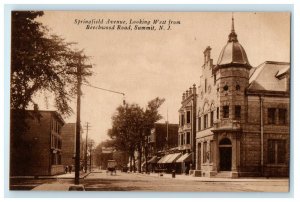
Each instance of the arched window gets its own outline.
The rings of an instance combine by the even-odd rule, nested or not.
[[[219,144],[220,145],[231,145],[231,143],[230,139],[226,138],[222,139]]]

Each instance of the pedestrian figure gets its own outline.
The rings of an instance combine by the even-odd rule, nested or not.
[[[65,166],[65,173],[68,173],[68,166]]]
[[[72,165],[69,165],[69,173],[73,172],[72,171]]]

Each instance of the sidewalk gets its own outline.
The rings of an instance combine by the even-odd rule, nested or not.
[[[71,172],[73,173],[59,174],[61,175],[45,176],[13,176],[9,178],[16,179],[74,179],[75,177],[75,172]],[[91,172],[86,172],[88,173],[82,172],[80,172],[80,174],[79,178],[82,179],[83,179],[88,176]]]
[[[274,182],[287,181],[290,179],[288,178],[271,178],[259,177],[253,178],[255,177],[243,178],[221,178],[211,177],[213,178],[205,177],[196,177],[189,175],[181,174],[177,174],[176,173],[175,178],[172,178],[172,174],[163,173],[162,172],[163,176],[160,176],[160,173],[154,173],[146,174],[136,173],[134,174],[147,175],[152,177],[156,177],[165,178],[183,180],[194,181],[213,182]]]

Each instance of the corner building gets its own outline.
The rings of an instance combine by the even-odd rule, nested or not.
[[[245,176],[289,176],[289,147],[290,136],[289,129],[289,112],[290,94],[289,90],[290,68],[290,63],[267,61],[257,67],[252,67],[248,60],[246,52],[239,42],[234,27],[234,19],[232,19],[232,28],[228,37],[228,41],[222,50],[216,65],[213,64],[213,59],[210,58],[211,49],[208,45],[204,52],[204,63],[201,68],[200,83],[198,89],[197,110],[196,157],[196,165],[195,176],[216,177],[231,177],[233,178]]]

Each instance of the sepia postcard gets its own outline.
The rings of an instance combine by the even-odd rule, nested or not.
[[[121,191],[157,192],[290,192],[290,132],[291,18],[291,12],[146,12],[14,10],[11,12],[10,145],[9,186],[10,191],[20,190],[39,191]]]

